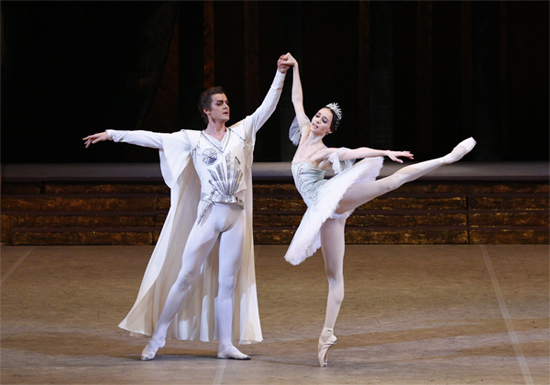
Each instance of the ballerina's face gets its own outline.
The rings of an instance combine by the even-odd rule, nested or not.
[[[333,117],[331,111],[327,108],[321,108],[314,117],[311,122],[311,130],[321,135],[326,135],[332,132],[330,129]]]

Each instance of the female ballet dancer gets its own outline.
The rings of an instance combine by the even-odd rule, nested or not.
[[[341,108],[334,102],[319,110],[310,122],[304,111],[302,89],[297,61],[288,52],[285,63],[293,67],[292,100],[296,115],[296,122],[291,129],[290,138],[298,147],[292,162],[292,173],[297,188],[308,207],[285,256],[286,260],[294,265],[301,263],[321,246],[329,287],[325,320],[318,344],[318,359],[321,367],[327,366],[327,352],[336,342],[334,327],[344,295],[343,263],[345,248],[345,240],[344,231],[346,220],[356,207],[412,181],[443,165],[456,162],[473,149],[476,143],[472,137],[461,142],[446,156],[404,167],[388,177],[376,180],[385,155],[395,162],[403,163],[400,157],[413,159],[413,155],[407,151],[385,151],[363,147],[355,149],[341,148],[328,148],[323,143],[323,138],[337,129],[342,117]],[[325,172],[331,163],[336,175],[329,180],[324,179]],[[354,159],[365,158],[354,165]]]

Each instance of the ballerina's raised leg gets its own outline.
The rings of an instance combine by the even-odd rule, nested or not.
[[[360,183],[351,186],[346,192],[342,198],[336,213],[341,214],[354,209],[367,202],[379,196],[396,189],[406,183],[413,181],[442,166],[456,162],[472,150],[477,142],[472,138],[468,138],[457,145],[451,152],[443,157],[417,163],[404,167],[393,174],[389,176],[375,181]]]
[[[335,344],[337,339],[334,335],[334,327],[344,295],[343,263],[345,250],[345,238],[344,234],[346,217],[345,213],[379,196],[396,189],[405,183],[412,181],[444,165],[456,162],[473,149],[476,143],[472,137],[458,144],[451,153],[443,157],[419,163],[404,167],[390,176],[376,181],[361,183],[351,186],[344,195],[336,212],[336,218],[328,219],[321,228],[321,244],[325,265],[325,270],[329,284],[325,321],[324,327],[319,339],[318,350],[318,358],[321,367],[327,366],[327,355],[330,348]],[[344,216],[338,218],[338,214]]]

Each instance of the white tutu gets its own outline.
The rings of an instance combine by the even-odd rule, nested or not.
[[[333,177],[320,186],[317,192],[317,199],[315,203],[308,207],[297,230],[285,255],[285,260],[294,265],[298,265],[317,251],[321,247],[320,236],[320,228],[327,219],[333,217],[341,199],[348,188],[354,184],[361,182],[374,181],[379,174],[383,164],[383,157],[377,157],[364,159]],[[353,210],[344,215],[348,216],[351,214]],[[335,166],[339,162],[332,162]],[[339,170],[335,167],[335,172]]]

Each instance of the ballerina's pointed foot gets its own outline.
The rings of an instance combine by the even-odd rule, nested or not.
[[[453,151],[444,157],[444,164],[448,164],[453,163],[461,159],[473,149],[477,142],[475,141],[473,137],[464,140],[457,145],[453,150]]]
[[[326,367],[327,365],[328,352],[332,346],[336,344],[337,340],[336,336],[334,336],[332,329],[325,328],[322,333],[319,339],[318,348],[318,358],[320,367]]]
[[[217,358],[224,359],[246,360],[250,360],[250,356],[246,355],[241,352],[234,346],[230,346],[228,347],[218,351],[218,353]]]
[[[156,339],[151,338],[149,342],[143,350],[141,354],[141,360],[143,361],[147,361],[152,360],[155,358],[157,351],[165,345],[165,340],[160,341],[154,340]]]

